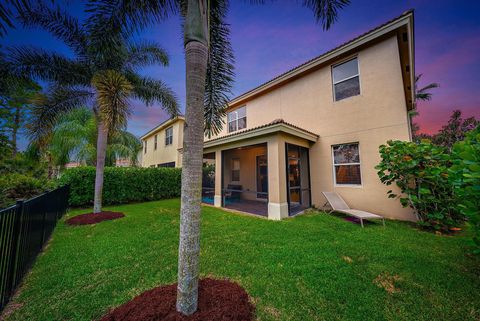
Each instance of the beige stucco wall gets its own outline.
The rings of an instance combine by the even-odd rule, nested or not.
[[[351,207],[371,211],[391,218],[406,219],[415,219],[410,209],[403,209],[397,200],[387,199],[386,191],[393,188],[382,185],[374,168],[379,161],[378,147],[389,139],[410,140],[407,114],[398,47],[396,38],[392,37],[357,53],[360,75],[361,95],[335,102],[333,98],[331,72],[331,67],[327,66],[263,95],[246,102],[247,129],[266,124],[278,118],[319,135],[318,141],[310,146],[310,162],[312,197],[313,205],[322,206],[325,201],[321,192],[334,190],[341,194]],[[361,163],[362,185],[354,187],[334,187],[331,148],[333,144],[359,142]],[[272,201],[280,203],[284,201],[284,191],[274,191],[275,186],[285,186],[285,169],[284,150],[278,142],[269,146],[269,173],[278,173],[278,178],[269,178],[269,183],[275,179],[275,185],[269,184],[269,195]],[[275,153],[279,156],[278,163],[273,165]],[[219,135],[227,135],[227,125]],[[229,145],[221,149],[231,148]]]
[[[147,140],[147,153],[142,148],[142,159],[141,163],[143,167],[157,166],[159,164],[170,162],[175,162],[175,167],[181,167],[182,157],[178,149],[182,148],[183,144],[183,135],[184,119],[177,119],[175,122],[162,127],[157,131],[151,133],[142,139],[142,145]],[[165,145],[165,130],[170,127],[173,127],[173,142],[169,145]],[[154,138],[157,134],[157,149],[154,151]]]

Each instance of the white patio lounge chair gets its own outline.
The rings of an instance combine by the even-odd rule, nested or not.
[[[342,198],[340,195],[335,192],[322,192],[325,197],[327,201],[324,205],[330,204],[331,210],[328,212],[330,213],[335,211],[349,215],[360,219],[361,224],[362,228],[364,227],[363,220],[366,219],[368,220],[373,219],[381,219],[383,222],[383,226],[385,226],[385,221],[384,217],[379,215],[364,211],[354,209],[350,209],[350,208]]]

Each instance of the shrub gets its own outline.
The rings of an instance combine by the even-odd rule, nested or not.
[[[106,167],[104,175],[103,202],[104,205],[157,200],[176,197],[180,197],[181,177],[181,169],[175,168],[147,168],[125,167]],[[69,204],[72,206],[87,206],[93,204],[94,195],[95,167],[77,167],[65,171],[60,178],[60,184],[70,184],[70,193]]]
[[[451,180],[455,187],[455,191],[459,200],[459,207],[463,214],[468,218],[472,225],[474,232],[474,236],[473,240],[476,248],[475,252],[480,254],[480,126],[466,135],[465,140],[457,143],[453,146],[453,151],[452,155],[454,163],[450,170]]]
[[[399,141],[388,141],[386,145],[380,145],[380,152],[382,160],[376,168],[381,181],[388,186],[394,183],[400,188],[402,194],[398,195],[391,190],[387,192],[389,198],[398,198],[404,207],[411,207],[417,215],[420,226],[439,231],[448,232],[450,228],[462,224],[464,218],[458,209],[456,195],[448,173],[452,163],[450,157],[443,147],[433,145],[428,140],[418,143]]]
[[[54,183],[45,179],[37,178],[29,175],[16,173],[11,173],[9,174],[4,174],[0,176],[0,208],[7,207],[14,204],[17,199],[27,199],[42,193],[55,187]]]

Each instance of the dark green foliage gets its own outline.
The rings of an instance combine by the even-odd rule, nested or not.
[[[181,170],[177,168],[146,168],[124,167],[105,167],[104,181],[103,204],[107,205],[112,204],[157,200],[176,197],[180,196]],[[86,166],[69,169],[65,171],[60,178],[60,184],[70,184],[70,197],[69,204],[72,206],[87,206],[93,204],[94,194],[95,168]]]
[[[402,206],[412,208],[418,217],[420,226],[438,231],[448,232],[450,227],[455,227],[462,224],[463,218],[458,208],[456,196],[449,178],[449,169],[452,163],[449,155],[443,147],[436,146],[427,141],[423,141],[417,144],[412,142],[396,141],[388,141],[386,145],[380,145],[380,153],[382,160],[376,168],[381,181],[387,185],[395,184],[401,189],[402,195],[395,194],[392,190],[388,191],[388,198],[399,198]]]
[[[454,165],[450,168],[451,179],[456,188],[455,190],[459,200],[459,207],[462,212],[469,220],[475,233],[473,238],[476,253],[480,253],[480,127],[477,128],[469,133],[468,133],[465,140],[457,143],[453,147],[452,157]]]
[[[14,204],[17,199],[27,199],[53,188],[56,184],[47,180],[47,167],[44,162],[32,160],[23,153],[18,153],[15,158],[8,154],[9,157],[0,157],[0,208],[6,207]]]
[[[28,199],[55,187],[55,183],[53,181],[49,181],[44,178],[39,178],[29,175],[15,173],[11,173],[0,176],[0,208],[4,208],[15,204],[15,201],[19,199]]]

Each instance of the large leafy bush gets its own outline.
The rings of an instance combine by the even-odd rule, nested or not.
[[[474,236],[473,240],[476,247],[476,252],[480,254],[480,126],[466,135],[465,140],[457,143],[453,146],[452,158],[454,163],[450,170],[451,180],[455,187],[455,191],[458,196],[459,202],[459,207],[462,212],[470,221],[474,231]]]
[[[29,175],[17,173],[12,173],[0,175],[0,209],[14,204],[17,199],[28,199],[55,187],[54,183],[43,178],[39,178]]]
[[[147,168],[125,167],[106,167],[104,178],[103,201],[104,205],[155,200],[177,197],[180,197],[181,177],[181,169],[175,168]],[[72,206],[88,206],[93,204],[94,194],[95,168],[86,166],[69,169],[64,172],[60,178],[60,184],[70,184],[70,195],[69,204]]]
[[[390,198],[399,198],[402,205],[413,209],[423,227],[439,231],[448,232],[450,228],[462,224],[463,216],[458,208],[456,196],[449,174],[449,169],[452,164],[450,157],[445,148],[433,145],[428,140],[417,143],[401,141],[388,141],[386,145],[380,145],[380,153],[382,160],[376,168],[381,181],[386,185],[397,184],[402,194],[397,195],[393,190],[387,191]]]

